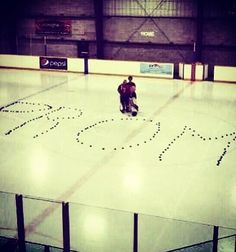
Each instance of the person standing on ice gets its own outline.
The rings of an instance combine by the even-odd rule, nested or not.
[[[129,76],[128,78],[129,82],[126,81],[128,80],[124,80],[122,84],[119,85],[117,91],[119,92],[120,96],[120,102],[121,106],[120,111],[123,113],[128,112],[126,113],[131,113],[132,116],[136,116],[138,111],[138,105],[136,104],[136,100],[137,96],[135,90],[136,90],[136,86],[134,82],[132,82],[132,76]]]
[[[120,106],[120,111],[123,113],[127,112],[129,105],[129,92],[128,90],[129,88],[127,84],[127,80],[125,80],[119,85],[117,90],[120,95],[120,102],[121,108]]]
[[[136,116],[139,108],[137,104],[136,103],[137,98],[136,89],[136,85],[133,81],[133,77],[132,76],[128,76],[128,82],[127,84],[128,88],[127,92],[129,93],[129,107],[127,112],[131,112],[133,116]]]

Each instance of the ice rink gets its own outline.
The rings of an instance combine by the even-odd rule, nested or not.
[[[0,166],[0,191],[16,193],[43,198],[117,210],[221,226],[229,228],[236,228],[236,85],[227,83],[197,82],[134,77],[137,88],[138,103],[140,110],[137,116],[133,117],[123,114],[119,110],[119,96],[116,88],[128,76],[84,75],[62,72],[37,71],[0,69],[0,143],[1,147]],[[40,219],[45,222],[50,213]]]

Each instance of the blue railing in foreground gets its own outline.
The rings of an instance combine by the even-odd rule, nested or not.
[[[63,252],[63,248],[60,248],[47,245],[29,242],[25,242],[25,248],[27,252]],[[0,251],[3,252],[16,252],[20,251],[19,249],[18,240],[14,238],[9,238],[0,236]],[[78,252],[80,251],[70,250],[70,252]]]
[[[74,203],[63,202],[26,196],[17,195],[10,193],[0,192],[0,237],[8,237],[8,240],[17,241],[17,250],[12,251],[31,251],[43,252],[48,251],[72,251],[125,252],[142,252],[153,251],[157,252],[172,251],[190,252],[195,251],[213,252],[230,251],[235,252],[235,239],[236,229],[217,227],[196,223],[170,219],[140,214],[95,207]],[[2,251],[3,245],[0,241],[0,251]]]
[[[189,246],[184,247],[175,249],[173,250],[165,251],[168,252],[192,252],[196,251],[201,252],[209,252],[213,250],[213,241],[207,241],[200,243]],[[236,234],[232,235],[224,237],[218,239],[218,243],[217,247],[219,247],[220,248],[216,250],[223,252],[228,251],[234,252],[236,248]]]

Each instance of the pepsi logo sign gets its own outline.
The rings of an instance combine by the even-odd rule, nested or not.
[[[65,58],[58,58],[44,57],[40,57],[40,69],[52,69],[63,70],[67,70],[67,59]]]
[[[49,64],[49,60],[45,58],[42,58],[41,61],[40,61],[42,66],[47,66]]]

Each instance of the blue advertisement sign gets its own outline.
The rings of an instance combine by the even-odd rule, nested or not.
[[[44,57],[40,57],[40,68],[43,69],[50,69],[63,70],[67,70],[67,59],[65,58],[58,58]]]
[[[144,73],[159,75],[173,75],[173,66],[171,64],[159,63],[140,63],[140,73]]]

